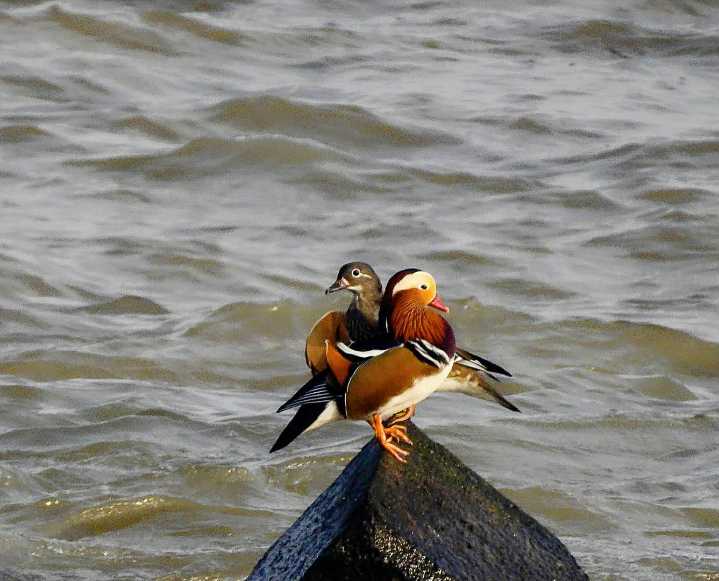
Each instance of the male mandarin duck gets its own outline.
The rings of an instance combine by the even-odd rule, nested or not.
[[[450,373],[456,354],[454,334],[448,322],[429,307],[449,311],[436,293],[436,284],[431,274],[415,269],[399,271],[390,279],[381,304],[380,320],[385,321],[388,334],[378,340],[359,341],[351,346],[326,340],[325,351],[328,373],[318,373],[277,411],[297,407],[301,408],[290,424],[296,420],[304,426],[288,441],[282,441],[288,426],[270,451],[280,449],[300,433],[340,419],[365,420],[370,423],[381,446],[399,461],[404,462],[408,453],[391,440],[410,442],[404,425],[393,425],[385,427],[383,423],[405,409],[411,409],[437,389]],[[308,415],[304,410],[310,405],[323,407],[319,414]]]

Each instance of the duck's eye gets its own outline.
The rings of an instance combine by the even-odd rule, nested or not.
[[[351,273],[353,277],[357,278],[360,274],[360,270],[356,268],[354,269],[353,269]]]
[[[422,290],[426,290],[428,289],[428,285],[426,284],[421,284],[419,288]]]

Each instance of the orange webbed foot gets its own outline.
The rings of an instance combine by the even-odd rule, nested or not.
[[[393,424],[385,429],[385,434],[391,439],[404,442],[410,445],[413,445],[413,443],[407,434],[407,428],[405,425],[401,425]]]
[[[401,449],[398,445],[392,443],[390,439],[396,435],[388,433],[392,428],[385,428],[382,423],[381,416],[376,414],[372,418],[372,422],[375,433],[375,436],[382,447],[399,462],[406,463],[406,458],[409,454],[409,452]],[[398,433],[402,433],[403,437],[408,439],[403,430],[399,430]],[[407,429],[402,426],[401,428]]]
[[[381,446],[398,461],[402,463],[406,463],[407,462],[406,458],[409,454],[409,452],[401,449],[400,447],[394,444],[393,444],[388,440]]]

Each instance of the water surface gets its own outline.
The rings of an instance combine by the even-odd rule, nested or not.
[[[269,457],[267,451],[288,418],[273,412],[306,377],[302,352],[305,334],[319,314],[344,305],[347,297],[322,295],[343,261],[369,260],[384,278],[401,267],[418,266],[435,274],[460,341],[511,370],[517,380],[504,386],[523,415],[462,396],[439,395],[421,405],[416,423],[558,534],[593,579],[719,579],[719,313],[719,4],[710,0],[607,2],[307,2],[78,2],[0,2],[0,403],[0,561],[3,567],[52,579],[243,579],[267,547],[333,479],[371,434],[364,424],[336,425],[302,438],[285,451]]]

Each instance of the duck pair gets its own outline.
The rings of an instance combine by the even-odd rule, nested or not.
[[[435,391],[457,391],[493,400],[513,411],[520,411],[494,388],[491,382],[498,381],[494,374],[512,376],[506,369],[456,346],[453,330],[447,321],[433,309],[449,312],[438,295],[434,278],[429,273],[415,269],[402,270],[391,277],[383,294],[380,279],[368,263],[354,262],[342,266],[335,281],[325,292],[350,291],[354,296],[346,312],[331,311],[322,316],[313,327],[306,341],[305,358],[313,376],[295,395],[279,408],[277,412],[299,408],[270,451],[280,450],[302,433],[341,419],[366,420],[371,426],[380,445],[397,460],[404,462],[409,453],[398,446],[399,442],[411,443],[404,426],[397,423],[412,416],[418,403]]]

